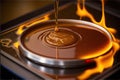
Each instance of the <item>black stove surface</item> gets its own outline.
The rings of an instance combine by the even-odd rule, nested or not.
[[[49,5],[49,6],[42,8],[36,11],[18,18],[19,19],[13,20],[1,26],[2,31],[0,35],[0,37],[1,43],[0,41],[1,47],[1,62],[2,66],[4,66],[9,69],[16,74],[22,77],[22,79],[43,79],[50,80],[55,79],[73,80],[77,80],[80,74],[81,75],[86,69],[90,69],[95,67],[96,65],[95,63],[89,64],[88,65],[88,66],[72,69],[66,69],[54,68],[45,66],[35,63],[21,55],[21,54],[18,47],[18,39],[22,29],[22,31],[28,27],[25,26],[33,24],[32,23],[32,21],[39,21],[37,22],[48,20],[49,17],[49,20],[54,19],[54,14],[53,5]],[[92,80],[107,79],[105,80],[116,79],[114,80],[120,79],[120,78],[118,75],[120,72],[120,50],[118,51],[117,51],[114,57],[114,62],[113,66],[109,68],[104,70],[102,73],[97,73],[92,75],[87,79],[89,80],[94,79]],[[59,19],[75,19],[79,20],[81,18],[77,15],[76,14],[76,2],[70,1],[64,1],[60,3],[59,12]],[[116,29],[118,32],[114,35],[118,38],[120,38],[120,25],[119,23],[120,19],[120,15],[118,15],[119,12],[114,13],[114,11],[112,14],[106,6],[106,20],[107,26],[109,26]],[[99,6],[98,5],[99,2],[96,2],[92,3],[88,1],[87,0],[86,5],[88,10],[95,16],[96,20],[100,20],[101,16],[101,11]],[[88,18],[83,18],[83,20],[90,21]],[[116,9],[112,9],[111,7],[110,10],[116,11]],[[23,29],[20,28],[20,26],[22,26],[24,25]],[[99,7],[96,7],[94,8],[93,4]],[[111,5],[109,2],[108,7]],[[46,16],[47,14],[47,18],[46,20]]]

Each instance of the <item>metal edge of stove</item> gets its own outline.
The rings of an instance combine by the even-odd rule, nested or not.
[[[30,68],[26,66],[22,63],[16,59],[9,55],[6,55],[8,54],[3,51],[0,52],[5,54],[3,55],[4,54],[0,54],[1,60],[1,65],[2,65],[11,71],[19,76],[24,80],[28,80],[37,79],[45,80],[50,79],[50,78],[44,75],[40,74],[37,73],[39,72],[34,73],[36,72],[33,73],[30,69]]]

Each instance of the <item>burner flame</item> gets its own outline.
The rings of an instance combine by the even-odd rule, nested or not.
[[[93,15],[89,12],[87,10],[85,6],[85,0],[78,0],[77,5],[77,10],[76,14],[81,17],[80,18],[81,20],[84,16],[85,17],[89,18],[92,22],[101,26],[108,30],[111,34],[113,39],[112,46],[113,47],[112,51],[111,51],[108,53],[104,55],[94,59],[94,60],[96,63],[96,67],[91,69],[88,69],[81,74],[78,78],[78,79],[83,80],[85,80],[91,76],[92,74],[99,73],[103,72],[103,70],[112,66],[114,61],[114,56],[116,52],[120,49],[119,42],[120,44],[120,40],[115,38],[114,34],[117,32],[114,28],[110,28],[106,26],[105,17],[105,11],[104,10],[105,4],[104,0],[101,0],[102,10],[102,16],[100,21],[98,22],[96,21]],[[80,4],[82,1],[82,5]],[[88,56],[89,58],[89,55]]]
[[[32,20],[32,21],[24,23],[23,25],[19,26],[19,28],[16,33],[17,34],[19,35],[22,34],[23,30],[24,32],[24,29],[37,23],[38,23],[49,20],[49,14],[46,15],[40,18]]]
[[[77,6],[77,10],[76,14],[81,17],[79,18],[82,19],[82,17],[88,17],[92,22],[101,26],[105,28],[111,32],[114,33],[116,33],[116,30],[112,28],[108,28],[106,25],[105,18],[104,3],[104,0],[101,0],[102,4],[102,16],[100,21],[98,22],[97,22],[92,14],[88,12],[85,6],[85,0],[80,1],[82,0],[78,0]],[[82,2],[82,8],[80,4],[80,3]]]
[[[17,35],[21,35],[24,31],[25,29],[35,24],[49,20],[49,14],[44,15],[43,17],[35,19],[29,22],[27,22],[22,25],[20,25],[16,33]],[[13,44],[15,48],[18,48],[19,44],[18,41]]]

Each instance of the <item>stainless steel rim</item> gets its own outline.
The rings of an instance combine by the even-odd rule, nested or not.
[[[53,67],[68,68],[82,66],[83,64],[87,64],[84,62],[86,61],[81,59],[77,60],[79,59],[70,60],[56,59],[54,59],[42,56],[35,54],[32,52],[26,49],[23,44],[21,38],[22,40],[22,36],[25,34],[26,30],[29,30],[29,28],[25,30],[19,38],[19,39],[20,46],[19,47],[22,54],[26,57],[32,60],[33,61],[37,62],[38,63],[52,67]],[[93,23],[81,20],[66,19],[59,19],[58,21],[66,22],[70,22],[78,24],[82,24],[85,25],[83,24],[87,25],[85,24],[93,26],[95,28],[97,28],[101,30],[106,33],[108,37],[109,37],[111,41],[113,40],[111,34],[104,28],[100,26]],[[47,22],[52,22],[55,20],[50,20],[48,21],[39,23],[39,24],[43,24]],[[32,26],[31,24],[30,26]],[[111,47],[112,49],[112,46]],[[92,61],[92,58],[91,59]]]

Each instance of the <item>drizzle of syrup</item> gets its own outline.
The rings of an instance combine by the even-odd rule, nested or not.
[[[55,10],[55,21],[56,25],[54,31],[57,31],[55,32],[59,31],[58,24],[58,12],[59,0],[55,0],[54,8]]]

